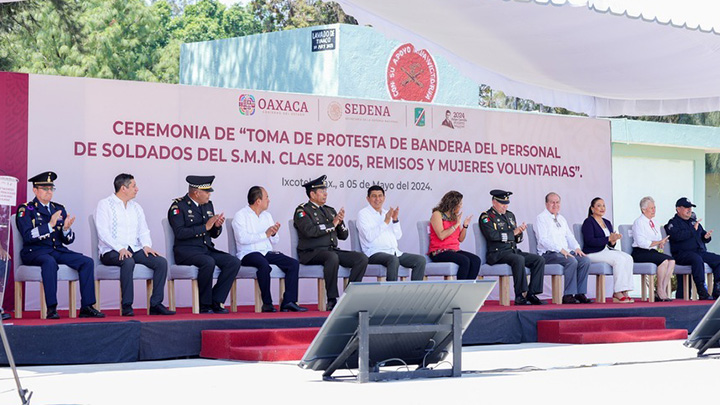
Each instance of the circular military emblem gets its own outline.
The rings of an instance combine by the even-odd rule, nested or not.
[[[336,121],[340,119],[342,115],[342,107],[341,107],[340,103],[333,101],[328,106],[327,112],[329,117],[331,120]]]
[[[242,115],[253,115],[255,111],[255,105],[256,105],[254,96],[250,94],[241,94],[239,98],[239,110]]]
[[[397,100],[432,102],[437,92],[438,80],[437,69],[433,58],[427,50],[416,50],[412,44],[408,43],[402,45],[395,49],[390,58],[387,70],[387,84],[389,93],[392,99]]]

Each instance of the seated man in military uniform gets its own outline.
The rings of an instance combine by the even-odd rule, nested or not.
[[[338,239],[345,240],[348,236],[348,230],[344,223],[344,207],[338,212],[332,207],[325,205],[327,198],[327,189],[326,176],[322,176],[304,185],[309,201],[298,206],[294,215],[294,226],[298,231],[299,240],[297,249],[300,263],[307,265],[324,265],[324,277],[327,295],[327,310],[331,311],[336,304],[339,294],[337,286],[338,269],[340,265],[351,268],[349,282],[357,282],[362,281],[369,259],[363,253],[338,249]]]
[[[216,214],[210,197],[213,190],[212,186],[215,176],[187,176],[186,180],[189,184],[188,193],[184,196],[174,200],[168,212],[168,219],[175,236],[173,250],[177,265],[193,265],[198,267],[198,284],[200,304],[200,313],[216,314],[225,314],[229,312],[222,305],[226,300],[241,265],[239,259],[215,248],[212,239],[220,236],[225,218],[224,213]],[[213,274],[216,266],[221,270],[216,285],[212,288]]]
[[[542,293],[545,261],[541,256],[520,251],[517,246],[523,239],[523,233],[527,228],[525,223],[517,224],[514,214],[507,210],[509,203],[509,197],[513,193],[503,190],[492,190],[492,207],[480,216],[479,223],[482,232],[487,241],[487,263],[491,265],[498,264],[509,264],[512,269],[516,305],[539,305],[546,304],[535,295]],[[525,272],[525,265],[531,269],[531,278],[529,291]]]
[[[81,308],[79,314],[80,318],[102,318],[106,316],[93,307],[96,301],[94,286],[94,264],[92,259],[79,253],[69,250],[65,245],[70,244],[74,241],[75,235],[71,228],[76,217],[69,217],[63,205],[51,201],[55,189],[54,182],[58,177],[54,172],[45,172],[28,179],[33,185],[32,190],[36,197],[30,202],[20,205],[17,210],[16,225],[23,239],[23,248],[20,256],[24,265],[40,266],[47,308],[47,319],[59,319],[57,308],[57,274],[60,263],[78,271],[81,296]]]

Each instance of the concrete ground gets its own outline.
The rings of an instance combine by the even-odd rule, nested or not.
[[[442,378],[359,384],[351,382],[323,382],[320,372],[300,369],[295,362],[259,363],[197,359],[94,365],[20,367],[19,372],[23,386],[33,392],[31,404],[99,404],[238,404],[259,402],[269,404],[383,404],[397,401],[408,404],[465,403],[501,404],[506,403],[555,404],[566,403],[591,404],[601,403],[646,404],[698,402],[713,403],[720,369],[720,356],[696,358],[696,350],[684,347],[681,341],[589,345],[527,344],[465,347],[463,351],[462,378]],[[10,368],[1,368],[0,373],[0,405],[20,404]]]

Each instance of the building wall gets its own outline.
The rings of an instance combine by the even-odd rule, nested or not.
[[[180,70],[180,84],[250,89],[387,100],[391,99],[386,82],[386,74],[389,60],[394,50],[403,43],[387,38],[369,27],[341,24],[327,25],[220,40],[183,44],[181,49]],[[478,84],[463,76],[444,59],[433,55],[438,72],[438,88],[433,103],[461,106],[478,106]],[[336,29],[336,49],[312,52],[312,30]]]

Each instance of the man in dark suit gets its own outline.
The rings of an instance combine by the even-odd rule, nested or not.
[[[304,185],[309,201],[298,206],[294,215],[294,226],[298,231],[298,245],[297,249],[300,263],[307,265],[324,265],[324,277],[327,294],[327,310],[331,311],[336,304],[339,293],[337,287],[338,270],[340,265],[351,268],[349,282],[357,282],[362,281],[369,259],[363,253],[338,249],[338,239],[345,240],[348,236],[348,230],[343,221],[345,212],[343,207],[338,213],[333,207],[325,205],[327,198],[327,189],[326,176],[322,176]]]
[[[198,267],[198,284],[200,303],[200,313],[214,313],[225,314],[230,312],[221,306],[226,300],[241,265],[239,259],[215,248],[212,239],[217,238],[221,233],[225,218],[224,213],[216,214],[210,196],[213,191],[212,184],[215,176],[187,176],[186,180],[189,185],[187,195],[174,200],[168,212],[169,223],[173,230],[175,238],[173,249],[177,265],[193,265]],[[216,284],[212,288],[213,273],[216,266],[221,270]]]
[[[513,193],[503,190],[492,190],[492,207],[487,211],[482,213],[479,220],[479,224],[482,232],[487,241],[487,252],[486,257],[488,264],[492,265],[502,263],[510,265],[512,269],[516,305],[540,305],[546,304],[535,295],[542,293],[545,261],[541,256],[521,251],[517,246],[523,239],[523,232],[528,228],[525,223],[517,224],[514,214],[507,210],[509,203],[509,197]],[[525,272],[525,265],[531,269],[531,279],[529,289]]]
[[[720,298],[720,255],[707,251],[706,244],[710,242],[713,231],[704,231],[699,219],[695,218],[692,207],[697,207],[684,197],[677,200],[676,205],[676,215],[664,226],[671,245],[671,252],[678,265],[691,265],[693,279],[696,285],[699,300],[714,300]],[[704,263],[708,264],[712,269],[714,277],[714,287],[711,295],[705,285],[704,268]],[[681,299],[684,291],[682,277],[677,276],[678,286],[675,298]]]
[[[17,207],[16,225],[23,239],[23,248],[20,255],[24,265],[40,266],[47,308],[47,319],[60,319],[57,310],[57,273],[59,264],[64,264],[78,271],[81,296],[81,308],[79,314],[80,318],[102,318],[106,316],[93,307],[96,301],[94,286],[94,265],[92,259],[79,253],[69,250],[65,245],[70,244],[74,241],[75,235],[71,228],[76,217],[68,217],[66,210],[61,204],[51,201],[55,189],[54,182],[58,177],[52,171],[39,174],[29,179],[33,186],[34,199]]]

